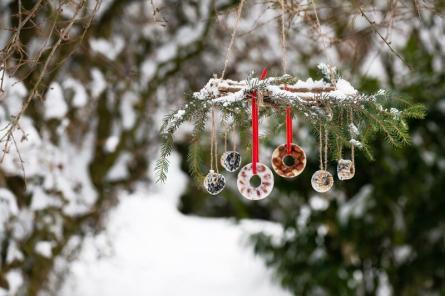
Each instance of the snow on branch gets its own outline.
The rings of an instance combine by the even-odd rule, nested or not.
[[[342,79],[338,79],[335,84],[322,79],[314,81],[311,77],[303,81],[287,75],[280,77],[273,77],[263,80],[259,80],[255,78],[239,81],[228,80],[223,80],[215,78],[210,79],[208,83],[200,91],[193,94],[193,98],[197,100],[206,100],[214,104],[219,104],[226,106],[250,98],[249,94],[256,90],[262,93],[265,101],[269,101],[275,104],[287,104],[292,103],[310,105],[317,105],[319,100],[329,100],[331,104],[342,103],[345,101],[355,101],[364,99],[354,87],[346,80]]]

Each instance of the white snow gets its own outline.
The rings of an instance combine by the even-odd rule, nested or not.
[[[49,241],[41,241],[35,244],[35,252],[44,257],[49,258],[52,256],[52,243]]]
[[[131,92],[128,91],[123,94],[120,106],[120,111],[122,119],[122,124],[125,130],[126,129],[131,129],[135,123],[136,119],[136,114],[134,108],[135,105],[138,101],[138,97],[135,93]]]
[[[124,47],[125,45],[125,40],[120,36],[114,36],[111,40],[107,40],[103,38],[95,39],[90,39],[90,46],[92,50],[101,54],[108,58],[110,60],[115,60],[116,58],[120,53]]]
[[[402,246],[395,247],[393,251],[394,253],[394,258],[397,264],[401,265],[402,264],[406,262],[413,253],[412,247],[408,245],[400,245]]]
[[[17,295],[19,289],[22,285],[23,284],[23,280],[21,272],[17,269],[13,269],[6,274],[6,278],[8,282],[9,286],[9,293],[7,294],[4,295]],[[4,290],[0,288],[0,293]]]
[[[87,102],[88,95],[87,94],[84,86],[79,81],[72,78],[67,78],[63,83],[63,87],[66,89],[72,89],[74,92],[74,96],[72,102],[73,106],[76,107],[83,107]]]
[[[354,96],[358,94],[358,91],[347,81],[343,79],[339,79],[336,83],[336,90],[327,93],[328,96],[339,99],[340,100],[344,100],[350,97]]]
[[[359,131],[358,127],[353,123],[350,123],[348,127],[349,127],[349,132],[352,137],[355,137],[359,135],[360,134]]]
[[[272,84],[278,77],[271,77],[262,81],[257,78],[253,78],[248,81],[244,80],[239,82],[230,80],[224,80],[213,78],[198,92],[193,93],[193,97],[197,100],[206,100],[210,99],[214,103],[219,103],[227,106],[233,103],[238,102],[246,98],[245,94],[251,91],[253,84],[257,89],[262,89],[272,97],[276,99],[291,101],[296,101],[302,104],[308,104],[304,99],[317,97],[319,93],[312,92],[309,90],[319,88],[332,86],[331,84],[325,83],[322,79],[314,81],[311,77],[306,80],[299,80],[293,84],[289,84],[288,87],[306,89],[310,91],[292,92],[286,91],[283,85],[276,85]],[[338,79],[335,86],[335,90],[323,92],[322,99],[330,99],[334,101],[356,100],[361,98],[357,90],[347,81],[343,79]],[[240,90],[220,96],[219,88],[235,87],[241,88]]]
[[[372,185],[369,184],[362,187],[358,193],[352,198],[346,202],[341,202],[340,208],[338,212],[338,217],[340,222],[344,224],[347,223],[350,217],[357,218],[362,217],[369,204],[369,198],[371,194],[373,189]]]
[[[318,210],[322,211],[328,208],[329,204],[329,201],[325,198],[319,195],[314,195],[310,197],[309,202],[310,205],[313,210]]]
[[[93,97],[94,98],[95,98],[99,97],[106,88],[107,84],[105,80],[104,76],[101,71],[97,68],[93,68],[91,71],[92,80],[90,84],[91,93]]]
[[[230,219],[214,219],[185,216],[176,209],[179,197],[186,185],[186,177],[179,169],[179,157],[174,154],[166,185],[154,185],[150,190],[138,189],[134,194],[122,196],[120,203],[110,215],[106,231],[96,237],[90,236],[86,238],[78,260],[72,263],[70,273],[59,294],[64,296],[115,295],[156,295],[171,296],[182,295],[243,296],[247,295],[266,296],[291,295],[276,284],[272,279],[271,271],[266,268],[262,259],[253,255],[251,247],[247,245],[247,234],[263,230],[269,233],[282,235],[282,227],[271,223],[255,221],[245,221],[236,226]]]
[[[355,139],[350,139],[349,143],[354,146],[358,148],[362,148],[363,146],[363,144],[359,141]]]
[[[58,82],[52,82],[46,95],[44,103],[44,110],[45,118],[48,119],[55,118],[60,119],[64,117],[67,112],[68,108],[64,98],[62,88]]]
[[[108,137],[105,143],[105,151],[110,152],[108,153],[114,152],[120,140],[118,136],[111,136],[109,137]]]

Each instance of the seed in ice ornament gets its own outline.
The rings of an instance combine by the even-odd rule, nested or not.
[[[229,172],[234,172],[240,168],[241,164],[241,154],[236,151],[225,151],[221,156],[220,161],[225,170]]]
[[[224,189],[225,185],[225,178],[222,174],[216,173],[212,170],[211,169],[205,178],[203,184],[208,193],[212,195],[216,195],[218,194]]]
[[[265,165],[261,163],[256,163],[257,169],[257,173],[258,174],[254,175],[252,165],[252,163],[249,163],[242,168],[238,174],[237,182],[237,186],[240,193],[246,198],[250,200],[260,200],[265,198],[272,192],[274,184],[274,179],[272,171]],[[252,182],[255,175],[259,180],[259,184],[256,185]]]
[[[311,184],[314,190],[318,192],[323,193],[328,191],[332,188],[333,184],[333,177],[328,171],[322,170],[317,170],[312,176],[311,180]]]
[[[339,159],[337,166],[337,175],[339,180],[348,180],[353,178],[355,174],[355,168],[353,162],[350,160]]]
[[[280,176],[286,178],[293,178],[301,174],[304,169],[306,165],[306,156],[304,150],[299,146],[295,144],[291,144],[289,154],[288,152],[286,144],[282,144],[275,149],[272,155],[272,167],[275,172]]]

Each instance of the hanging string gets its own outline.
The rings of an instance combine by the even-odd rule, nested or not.
[[[224,121],[224,152],[227,152],[227,138],[228,130],[227,123],[228,122]]]
[[[219,173],[218,160],[217,140],[216,133],[215,114],[215,110],[214,106],[212,106],[211,115],[211,138],[210,157],[210,170],[212,171],[216,170],[217,173]]]
[[[286,74],[287,72],[287,50],[286,41],[285,22],[285,0],[280,0],[281,7],[282,11],[281,16],[281,43],[283,52],[282,53],[282,60],[283,74]]]
[[[325,39],[324,37],[323,39],[323,34],[320,21],[318,16],[317,9],[316,5],[315,0],[311,0],[312,5],[316,21],[317,25],[318,32],[322,40],[322,50],[324,53],[324,54],[328,61],[328,64],[331,65],[333,64],[328,54],[327,53],[327,48],[329,47]],[[330,77],[330,79],[334,84],[335,87],[335,77]],[[332,71],[330,71],[330,76],[332,76]]]
[[[320,164],[320,170],[323,170],[323,142],[322,125],[320,121],[319,134],[319,148]]]
[[[351,152],[352,164],[355,168],[355,147],[352,143],[351,148]],[[349,111],[350,118],[349,118],[351,126],[353,123],[353,118],[352,107]]]
[[[212,105],[211,114],[211,131],[210,148],[210,170],[213,171],[213,157],[214,151],[213,153],[214,142],[214,138],[215,122],[214,118],[215,116],[214,112],[214,108]]]
[[[232,139],[233,151],[236,151],[236,135],[234,129],[232,129]]]
[[[320,170],[327,170],[328,148],[328,131],[325,125],[324,127],[320,121],[319,134],[319,144],[320,164]],[[323,154],[323,149],[324,151],[324,157]]]
[[[257,91],[252,92],[252,105],[251,103],[252,111],[251,109],[252,115],[252,171],[255,176],[257,173],[257,169],[256,165],[259,160],[259,132],[258,128],[259,122],[258,124],[259,118],[259,113],[257,101]],[[265,68],[264,68],[261,73],[260,80],[262,80],[266,77],[267,73],[267,69]]]
[[[286,41],[285,20],[285,0],[280,0],[281,7],[282,11],[281,16],[281,35],[282,57],[282,65],[284,74],[288,73],[287,72],[287,45]],[[287,153],[291,153],[292,135],[293,137],[292,124],[292,110],[290,104],[286,109],[286,143]],[[287,86],[285,84],[285,90],[287,90]]]
[[[229,45],[227,49],[226,56],[224,64],[224,67],[221,75],[221,79],[224,79],[225,74],[228,64],[230,57],[230,55],[234,42],[236,36],[243,7],[245,0],[241,0],[239,4],[237,12],[237,16],[234,28],[232,33],[231,38]]]
[[[214,135],[214,157],[216,172],[219,173],[218,158],[218,146],[216,132],[216,126],[215,124]]]
[[[324,159],[324,170],[327,170],[328,149],[328,129],[327,131],[326,126],[324,126],[324,134],[325,138],[324,145],[324,154],[325,152]]]
[[[342,159],[342,153],[343,147],[343,143],[338,144],[338,140],[337,138],[337,143],[338,155],[337,155],[339,159]],[[344,114],[343,110],[344,109],[340,110],[340,126],[343,126],[343,120]]]

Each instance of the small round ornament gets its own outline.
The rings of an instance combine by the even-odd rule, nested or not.
[[[226,171],[230,172],[234,172],[240,168],[241,164],[241,154],[236,151],[226,151],[221,155],[220,162]]]
[[[306,165],[306,156],[304,151],[301,147],[297,145],[292,143],[291,146],[290,153],[288,153],[286,144],[282,144],[275,149],[272,155],[272,167],[275,172],[280,176],[286,178],[293,178],[301,174],[304,169]]]
[[[251,184],[251,180],[254,176],[252,168],[252,162],[243,167],[240,171],[238,175],[237,181],[237,185],[238,189],[242,195],[246,198],[250,200],[260,200],[265,198],[272,192],[274,184],[274,179],[272,171],[265,165],[261,163],[256,163],[257,171],[257,175],[260,179],[260,183],[257,187]]]
[[[209,194],[216,195],[218,194],[224,189],[225,185],[225,178],[222,174],[216,173],[212,170],[211,169],[205,178],[203,184],[205,188]]]
[[[329,191],[332,187],[334,182],[333,177],[328,171],[324,170],[317,170],[312,176],[311,180],[311,184],[314,190],[318,192],[323,193]]]
[[[353,162],[350,160],[341,159],[338,161],[337,168],[337,175],[340,181],[341,180],[348,180],[353,178],[355,174],[355,168]]]

